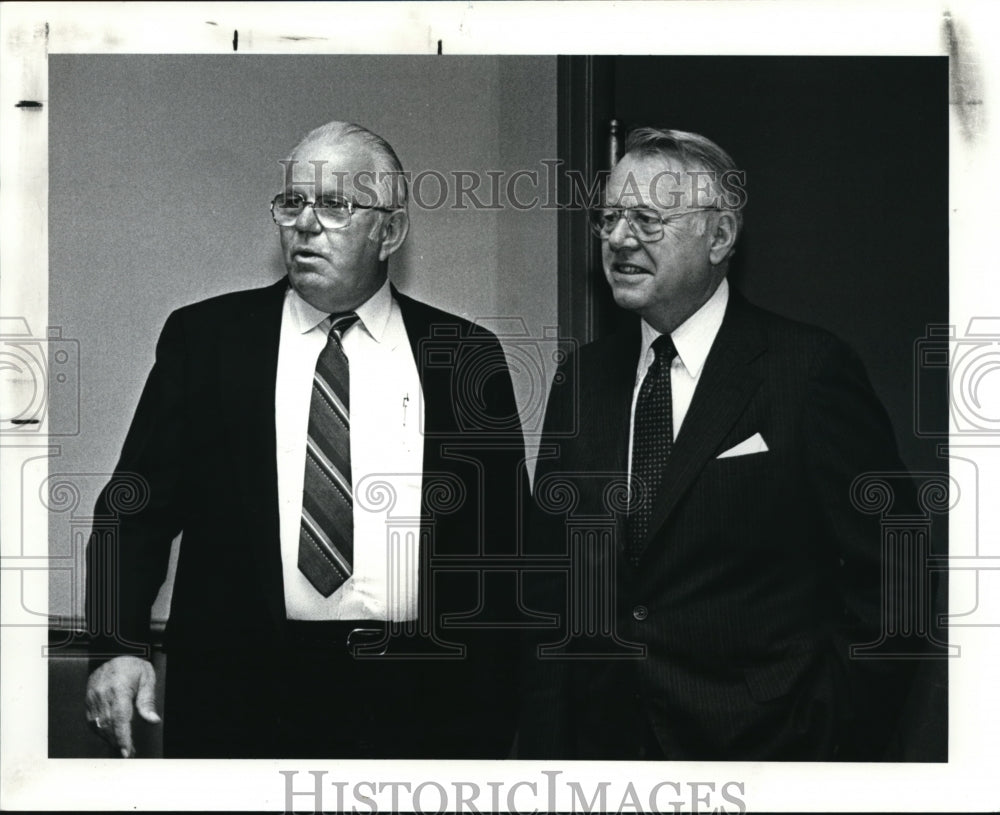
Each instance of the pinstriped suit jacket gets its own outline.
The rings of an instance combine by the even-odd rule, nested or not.
[[[570,574],[535,580],[527,596],[536,608],[561,615],[562,631],[528,638],[519,754],[527,758],[642,758],[650,741],[669,759],[860,759],[881,757],[909,677],[909,666],[898,661],[850,660],[848,646],[877,641],[884,626],[881,609],[881,532],[879,518],[854,509],[849,496],[853,478],[868,471],[903,471],[891,426],[856,356],[831,334],[758,310],[734,291],[655,498],[650,533],[637,568],[620,555],[624,529],[620,489],[626,471],[630,404],[640,345],[638,326],[584,347],[564,365],[550,396],[540,463],[535,478],[535,510],[529,538],[532,553],[571,555]],[[718,455],[759,432],[769,451],[718,459]],[[539,657],[538,646],[568,640],[568,645]],[[895,509],[903,513],[914,495],[904,488]]]

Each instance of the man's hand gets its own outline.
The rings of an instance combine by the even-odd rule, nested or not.
[[[155,710],[155,673],[151,663],[138,657],[123,656],[114,658],[99,667],[89,677],[86,696],[87,719],[103,738],[119,751],[123,758],[135,757],[135,750],[132,738],[131,723],[134,707],[142,718],[151,723],[158,723],[162,720]]]

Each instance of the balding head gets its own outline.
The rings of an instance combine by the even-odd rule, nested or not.
[[[290,153],[289,160],[300,162],[323,160],[322,156],[332,148],[348,144],[355,145],[362,148],[369,159],[370,171],[357,178],[347,179],[357,194],[363,196],[366,200],[357,199],[357,203],[393,208],[406,208],[408,201],[408,187],[401,162],[392,146],[379,135],[358,124],[339,121],[332,121],[318,127],[306,134]],[[314,169],[310,166],[299,171],[312,173]],[[338,168],[323,168],[336,173]],[[324,173],[324,181],[333,180]]]
[[[361,126],[333,121],[308,133],[286,159],[284,190],[271,207],[279,227],[283,254],[291,285],[306,301],[318,309],[333,313],[353,310],[370,298],[386,282],[388,258],[402,246],[408,231],[408,215],[398,193],[402,179],[397,155],[385,141]]]

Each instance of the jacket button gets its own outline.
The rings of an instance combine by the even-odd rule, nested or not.
[[[632,611],[632,615],[635,620],[640,621],[645,620],[648,616],[648,608],[643,605],[635,605]]]

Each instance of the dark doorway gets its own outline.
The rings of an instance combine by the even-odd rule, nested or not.
[[[621,143],[630,128],[648,125],[695,131],[713,139],[730,153],[748,177],[745,228],[729,275],[734,285],[759,306],[833,331],[860,352],[877,391],[892,416],[904,460],[913,469],[942,469],[937,439],[918,436],[913,425],[917,408],[933,427],[947,426],[947,394],[943,388],[921,393],[915,371],[915,343],[925,337],[928,325],[948,322],[948,69],[945,57],[566,57],[560,58],[560,152],[566,167],[588,176],[609,168],[609,121],[618,120]],[[588,232],[583,211],[565,211],[560,232],[560,312],[562,331],[582,343],[601,336],[630,318],[613,305],[600,266],[599,243]]]
[[[559,149],[564,168],[590,178],[611,166],[610,123],[616,119],[621,145],[628,130],[638,126],[654,126],[699,132],[721,145],[747,173],[745,227],[730,274],[731,283],[756,304],[789,317],[829,329],[860,353],[876,391],[892,417],[903,460],[912,471],[948,471],[947,461],[938,455],[939,444],[947,441],[948,397],[946,375],[922,369],[919,345],[931,327],[948,323],[948,172],[948,62],[946,57],[668,57],[662,56],[596,57],[566,56],[559,59]],[[613,304],[601,267],[599,242],[588,231],[585,211],[568,207],[561,212],[559,236],[559,307],[562,333],[582,343],[604,336],[632,318]],[[924,663],[909,702],[911,723],[904,752],[910,760],[947,761],[947,659]],[[932,554],[947,554],[947,516],[934,516]],[[938,609],[946,609],[946,580],[940,581]],[[946,429],[936,434],[921,430],[929,427]],[[935,637],[946,641],[947,633],[937,629]]]

